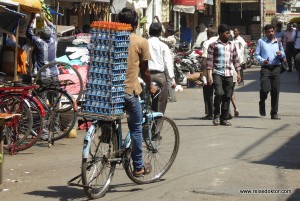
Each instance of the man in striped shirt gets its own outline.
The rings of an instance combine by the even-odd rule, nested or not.
[[[233,84],[233,76],[234,68],[236,69],[238,76],[238,82],[240,79],[240,64],[235,44],[231,41],[229,41],[230,35],[230,30],[229,26],[225,24],[221,24],[218,29],[219,39],[208,46],[207,65],[208,75],[210,75],[212,70],[212,76],[208,76],[208,85],[212,83],[215,91],[214,102],[214,114],[213,125],[220,125],[231,126],[231,123],[227,121],[229,112],[230,98],[232,94]]]

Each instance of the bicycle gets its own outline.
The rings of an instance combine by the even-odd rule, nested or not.
[[[4,148],[9,151],[10,154],[27,149],[34,145],[41,135],[43,130],[43,118],[45,117],[45,113],[44,109],[39,100],[32,96],[29,92],[37,86],[14,86],[18,84],[10,83],[1,83],[5,86],[0,88],[0,111],[10,114],[20,114],[15,116],[6,122],[3,133],[4,139]]]
[[[54,143],[54,141],[61,139],[67,136],[73,128],[76,122],[77,118],[77,106],[76,102],[73,98],[64,88],[69,85],[74,84],[74,82],[67,80],[60,81],[58,80],[52,80],[52,78],[43,78],[36,81],[40,88],[37,88],[32,92],[41,102],[46,112],[44,131],[44,136],[40,139],[48,141],[48,146],[51,147]]]
[[[169,169],[172,165],[178,152],[180,139],[178,128],[173,120],[159,112],[152,112],[150,108],[151,104],[151,96],[148,92],[142,96],[143,122],[143,160],[151,164],[152,170],[149,174],[139,177],[133,176],[133,168],[130,157],[131,147],[130,133],[128,132],[123,140],[122,133],[121,120],[123,116],[96,116],[86,115],[85,119],[89,118],[94,119],[92,124],[88,130],[84,139],[84,143],[82,155],[82,159],[81,174],[75,177],[68,182],[69,185],[83,187],[86,194],[90,199],[96,199],[104,196],[108,190],[114,174],[117,164],[122,164],[128,177],[134,182],[138,184],[145,184],[158,181]],[[157,124],[159,120],[161,123],[160,129]],[[81,180],[83,184],[79,184]],[[78,182],[73,182],[78,179]]]

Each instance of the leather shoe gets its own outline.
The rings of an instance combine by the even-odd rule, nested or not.
[[[261,116],[266,116],[265,106],[265,102],[264,101],[260,101],[259,104],[259,111]]]
[[[213,117],[209,115],[206,115],[206,116],[199,118],[202,120],[213,120]]]
[[[275,115],[271,115],[271,119],[276,120],[281,120],[281,119],[276,113]]]

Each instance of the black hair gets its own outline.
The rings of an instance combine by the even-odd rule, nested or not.
[[[42,40],[46,41],[50,39],[51,37],[52,31],[50,27],[46,26],[43,28],[44,29],[40,31],[38,35],[39,35]]]
[[[155,22],[151,24],[149,28],[149,35],[152,36],[156,36],[156,37],[160,36],[160,35],[162,31],[162,27],[160,23]]]
[[[281,22],[279,22],[275,25],[277,26],[275,27],[282,28],[282,26],[283,26]]]
[[[209,28],[208,26],[207,33],[211,36],[217,36],[218,35],[218,31],[217,30],[214,26],[210,26]]]
[[[132,24],[131,25],[134,30],[138,25],[138,16],[137,12],[130,8],[125,8],[127,7],[123,8],[121,12],[118,14],[118,18],[119,22],[128,24]]]
[[[266,24],[268,25],[265,25],[264,30],[265,32],[271,29],[274,29],[274,26],[270,24]]]
[[[218,29],[218,34],[222,34],[227,31],[230,31],[230,29],[228,25],[226,24],[221,24]]]

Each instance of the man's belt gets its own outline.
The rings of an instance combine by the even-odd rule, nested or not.
[[[279,63],[278,65],[262,65],[262,68],[268,69],[272,69],[271,70],[276,68],[281,66],[279,65]]]

